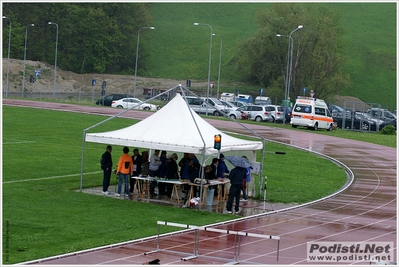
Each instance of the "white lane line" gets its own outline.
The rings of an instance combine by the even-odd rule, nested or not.
[[[1,144],[5,145],[14,144],[19,144],[32,143],[36,143],[36,141],[16,141],[14,142],[4,142]]]
[[[41,178],[30,179],[18,180],[3,182],[3,184],[7,184],[23,182],[36,181],[44,180],[55,179],[63,178],[68,177],[80,176],[80,172],[79,174],[74,174],[58,176],[45,177]],[[96,174],[101,173],[101,171],[98,171],[94,172],[84,173],[84,175],[92,174]]]

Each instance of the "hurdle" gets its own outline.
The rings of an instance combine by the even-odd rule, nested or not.
[[[241,237],[243,236],[259,238],[263,239],[276,240],[277,242],[277,250],[276,263],[278,264],[279,259],[280,237],[278,236],[260,234],[229,230],[212,228],[213,227],[199,226],[161,221],[157,221],[158,228],[157,245],[157,249],[149,252],[145,252],[144,255],[147,255],[161,251],[160,244],[160,226],[169,226],[195,230],[194,231],[193,254],[180,259],[186,261],[193,259],[198,258],[199,254],[199,230],[206,231],[215,232],[225,234],[230,234],[235,235],[234,248],[234,258],[232,262],[225,264],[228,265],[234,265],[239,263],[240,250],[241,244]]]

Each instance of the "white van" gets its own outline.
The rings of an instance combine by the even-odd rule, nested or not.
[[[317,130],[318,128],[325,129],[331,131],[333,127],[333,119],[331,115],[327,105],[324,100],[308,97],[298,96],[295,104],[292,110],[291,119],[290,124],[295,128],[298,126],[302,126],[310,129]]]

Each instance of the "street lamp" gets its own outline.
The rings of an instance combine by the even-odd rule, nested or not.
[[[292,34],[296,31],[304,27],[301,25],[299,25],[296,29],[291,32],[288,36],[286,35],[282,35],[278,34],[275,36],[280,37],[285,37],[289,38],[288,48],[287,57],[287,63],[286,76],[285,91],[284,104],[285,110],[287,107],[287,99],[289,98],[290,84],[292,69],[292,64],[293,44],[294,40],[293,42]],[[283,120],[283,123],[285,123],[285,115]]]
[[[222,51],[222,36],[220,36],[220,50],[219,63],[218,76],[218,80],[217,95],[218,100],[219,98],[219,94],[220,78],[221,65]]]
[[[287,98],[289,98],[290,90],[290,86],[292,71],[292,61],[293,53],[294,41],[292,37],[291,37],[294,32],[298,30],[303,28],[302,24],[301,26],[300,24],[297,28],[290,33],[289,37],[291,41],[291,45],[290,47],[291,51],[290,56],[290,67],[289,78],[287,88]]]
[[[9,17],[3,16],[3,19],[6,18],[10,20],[9,34],[8,47],[8,56],[7,71],[6,84],[5,97],[8,97],[9,80],[9,76],[10,60],[10,48],[11,32],[11,19]]]
[[[135,69],[134,86],[134,92],[133,96],[136,97],[136,81],[137,73],[138,59],[139,45],[140,31],[143,29],[148,28],[146,29],[150,29],[152,30],[156,28],[152,27],[141,27],[138,31],[137,47],[136,52],[136,56]]]
[[[58,24],[53,22],[48,22],[49,25],[53,24],[56,25],[56,40],[55,55],[55,59],[54,76],[54,92],[53,96],[55,99],[56,91],[56,74],[57,62],[57,58],[58,42]]]
[[[207,24],[198,23],[194,23],[194,26],[209,26],[211,30],[210,35],[210,47],[209,60],[208,75],[208,79],[207,96],[207,102],[209,98],[210,82],[210,75],[211,65],[212,47],[212,29],[211,25]],[[206,115],[208,115],[208,105],[206,105]]]
[[[24,69],[23,73],[22,90],[22,99],[24,96],[24,89],[25,77],[25,73],[26,67],[25,69],[26,63],[26,51],[27,41],[28,27],[31,26],[32,26],[33,28],[34,24],[28,24],[26,27],[25,45],[24,52]]]

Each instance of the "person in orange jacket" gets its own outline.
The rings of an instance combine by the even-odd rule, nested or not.
[[[117,167],[117,173],[119,177],[118,184],[118,193],[114,195],[117,197],[120,197],[122,184],[123,180],[125,183],[125,193],[126,197],[129,197],[129,180],[130,178],[133,174],[133,164],[132,157],[128,154],[129,152],[129,148],[124,146],[123,150],[123,154],[120,156]]]

